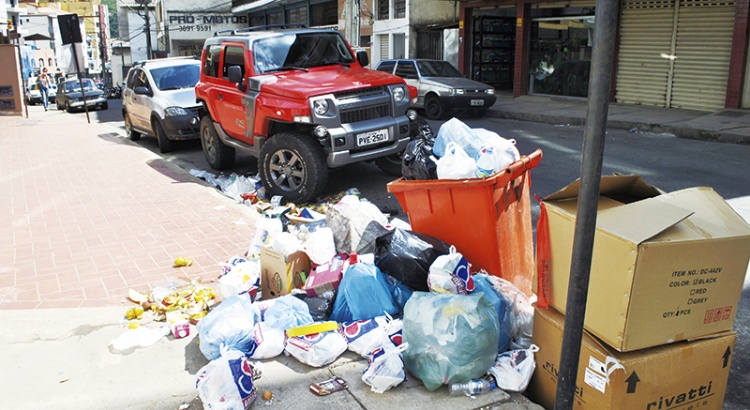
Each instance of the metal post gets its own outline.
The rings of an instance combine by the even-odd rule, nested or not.
[[[614,40],[618,20],[619,0],[597,0],[595,11],[595,25],[587,108],[581,171],[581,179],[572,256],[561,356],[558,371],[558,380],[554,410],[573,409],[581,346],[593,248],[605,138],[609,98],[614,56]]]
[[[152,60],[152,45],[151,40],[150,25],[148,5],[151,1],[147,1],[142,4],[144,4],[146,32],[147,52],[147,58]]]
[[[77,42],[70,42],[74,63],[76,70],[76,75],[79,81],[79,85],[81,89],[81,96],[86,114],[87,121],[90,125],[90,117],[85,98],[85,92],[82,81],[81,74],[81,70],[78,62],[76,46]],[[71,25],[72,21],[78,22],[77,15],[76,18],[67,21],[68,23],[68,32],[72,32],[73,29]],[[80,27],[76,27],[76,30],[80,30]]]

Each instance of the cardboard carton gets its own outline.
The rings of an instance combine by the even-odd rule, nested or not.
[[[306,253],[302,251],[295,252],[285,257],[284,254],[268,247],[262,247],[260,259],[261,267],[261,290],[263,299],[270,299],[289,294],[293,288],[298,288],[302,287],[310,271],[311,265],[310,259]]]
[[[665,193],[647,184],[638,176],[625,176],[602,177],[586,314],[584,325],[587,330],[619,351],[629,351],[731,330],[736,314],[750,255],[750,226],[711,188],[694,188]],[[544,199],[548,217],[550,253],[548,283],[550,306],[565,313],[569,279],[579,183],[576,182]]]
[[[695,341],[687,341],[631,352],[617,352],[588,333],[584,332],[577,375],[573,408],[579,410],[591,409],[656,410],[682,409],[721,410],[727,385],[736,336],[735,332],[727,332]],[[536,354],[536,368],[527,391],[531,400],[550,410],[554,406],[563,333],[564,316],[552,309],[546,310],[536,309],[532,342],[540,348]]]
[[[339,254],[334,257],[332,261],[318,266],[313,269],[307,279],[303,288],[309,297],[315,297],[325,292],[338,289],[340,283],[345,269],[348,265],[349,255],[345,254]]]

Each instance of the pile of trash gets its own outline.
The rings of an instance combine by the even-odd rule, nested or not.
[[[420,379],[430,392],[447,383],[451,394],[478,394],[494,388],[522,392],[533,374],[535,346],[531,344],[533,313],[532,300],[510,282],[482,271],[473,271],[470,262],[450,244],[426,234],[412,231],[409,224],[383,213],[353,189],[311,205],[285,204],[280,196],[267,200],[257,179],[234,176],[218,178],[195,171],[193,175],[204,178],[261,214],[246,253],[229,258],[221,267],[213,287],[176,292],[186,303],[156,294],[131,297],[139,306],[144,304],[169,322],[174,315],[197,325],[200,351],[210,362],[198,372],[196,387],[206,408],[249,408],[258,395],[256,385],[262,374],[261,362],[284,354],[316,369],[330,364],[348,350],[369,360],[360,380],[380,394],[398,386],[410,374]],[[420,137],[413,140],[403,159],[404,176],[412,179],[485,177],[502,169],[519,158],[513,142],[486,130],[470,129],[455,118],[445,124],[435,138],[428,126],[421,128]],[[345,388],[346,382],[334,379],[309,386],[313,394],[326,394]]]

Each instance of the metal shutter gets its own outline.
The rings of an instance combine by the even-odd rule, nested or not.
[[[385,60],[390,58],[389,49],[390,49],[389,34],[381,34],[383,35],[378,35],[380,42],[380,58],[381,60]]]
[[[620,41],[617,70],[616,99],[617,103],[640,104],[667,107],[667,88],[670,69],[670,61],[669,56],[673,54],[671,40],[673,36],[674,2],[670,0],[631,0],[624,3],[622,8],[620,30]]]
[[[707,0],[681,0],[679,6],[675,60],[670,107],[711,111],[724,108],[726,95],[735,11],[735,1]]]

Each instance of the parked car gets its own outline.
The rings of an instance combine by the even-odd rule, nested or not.
[[[108,109],[108,103],[103,91],[98,89],[90,78],[84,78],[79,81],[79,79],[73,79],[67,80],[60,84],[57,91],[56,103],[58,111],[64,109],[69,112],[84,110],[84,104],[89,107],[99,108],[104,110]],[[83,93],[80,86],[83,85]],[[85,96],[85,104],[83,99]]]
[[[466,78],[453,66],[449,62],[440,60],[414,59],[401,59],[397,60],[382,60],[375,69],[397,75],[405,79],[406,83],[418,88],[418,95],[414,107],[424,109],[425,115],[428,119],[441,119],[449,112],[465,112],[479,116],[483,115],[496,101],[495,91],[492,86]]]
[[[200,75],[200,61],[192,58],[168,58],[166,59],[148,60],[135,63],[128,73],[126,83],[122,91],[123,106],[122,113],[127,134],[131,140],[138,140],[143,134],[156,136],[161,153],[173,150],[173,141],[180,140],[197,139],[200,135],[199,105],[196,101],[195,87]]]
[[[42,99],[38,84],[35,82],[27,87],[25,94],[26,100],[29,105],[34,105],[40,103]],[[48,102],[53,103],[56,101],[57,87],[55,84],[49,84],[48,89]]]
[[[314,199],[326,186],[330,169],[365,161],[374,161],[384,172],[401,175],[401,155],[411,139],[411,127],[417,118],[416,111],[411,109],[411,98],[416,97],[416,90],[397,76],[365,68],[370,62],[364,49],[355,53],[338,31],[274,26],[257,26],[246,28],[220,31],[205,41],[202,54],[201,76],[196,88],[196,96],[202,104],[201,141],[207,161],[213,169],[226,169],[234,164],[236,149],[257,158],[260,178],[268,196],[279,195],[290,201],[302,203]]]

